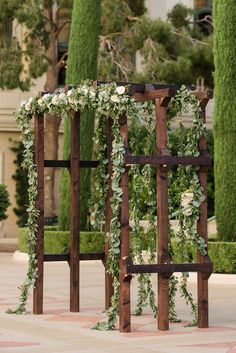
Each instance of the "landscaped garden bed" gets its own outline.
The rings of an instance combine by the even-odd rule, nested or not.
[[[236,273],[236,242],[221,242],[214,238],[208,242],[208,252],[214,266],[214,273]],[[58,231],[56,226],[49,227],[45,227],[44,243],[45,249],[45,253],[67,253],[69,245],[69,231]],[[80,232],[80,253],[98,252],[102,252],[104,244],[104,233],[96,231],[91,232]],[[27,252],[27,228],[20,228],[19,237],[19,250],[22,252]],[[195,261],[196,257],[196,248],[192,247],[190,242],[186,242],[186,252],[188,253],[189,259]],[[173,237],[172,244],[174,255],[174,262],[178,262],[179,258],[177,250],[178,246],[177,242]],[[143,250],[147,250],[147,240],[143,232]]]

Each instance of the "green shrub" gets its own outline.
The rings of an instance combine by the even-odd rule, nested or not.
[[[236,273],[236,242],[220,242],[216,240],[213,240],[208,242],[208,252],[210,257],[213,264],[214,273]],[[186,242],[185,247],[185,251],[188,255],[189,260],[196,261],[196,247],[191,246],[190,242]],[[174,251],[173,261],[176,263],[180,263],[181,257],[178,250],[178,243],[174,240],[172,241],[173,253]]]
[[[50,253],[54,254],[59,253],[64,253],[68,252],[69,245],[69,241],[70,231],[58,231],[57,227],[51,226],[53,227],[45,227],[44,238],[44,253]],[[104,243],[104,234],[101,232],[80,232],[80,253],[98,252],[102,252]],[[27,252],[27,232],[28,232],[27,228],[19,228],[19,250],[22,252]]]
[[[9,198],[9,194],[7,190],[6,185],[2,184],[0,184],[0,221],[3,220],[7,218],[6,211],[7,209],[10,205]]]
[[[214,241],[216,242],[209,242],[209,255],[213,263],[214,271],[216,273],[236,273],[236,242],[220,242]]]
[[[216,273],[236,273],[236,242],[220,242],[216,240],[208,242],[209,255],[213,263],[214,271]],[[67,253],[69,245],[69,231],[59,231],[53,226],[49,227],[45,227],[44,241],[45,245],[45,253]],[[81,253],[87,253],[102,252],[104,244],[104,233],[100,232],[80,232],[80,249]],[[20,228],[19,233],[19,250],[23,252],[27,252],[27,228]],[[185,251],[188,256],[188,261],[196,261],[196,247],[193,247],[188,240],[185,244]],[[181,263],[181,256],[179,249],[178,242],[174,239],[172,239],[173,261],[175,263]],[[147,239],[143,232],[143,249],[147,249]]]
[[[13,209],[13,211],[18,218],[17,222],[18,226],[23,227],[27,224],[28,216],[27,209],[29,201],[28,192],[28,184],[27,171],[22,167],[24,146],[22,141],[14,141],[10,139],[11,144],[10,149],[15,155],[14,163],[15,165],[15,171],[12,177],[15,182],[15,197],[16,205]]]

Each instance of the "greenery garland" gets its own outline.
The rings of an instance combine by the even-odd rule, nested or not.
[[[130,199],[130,206],[131,210],[130,215],[130,221],[132,229],[132,255],[136,263],[144,264],[145,262],[142,252],[142,231],[140,228],[140,220],[145,219],[148,223],[148,227],[145,231],[145,235],[148,239],[147,258],[148,263],[156,263],[156,235],[157,231],[156,204],[156,188],[153,182],[152,171],[152,167],[149,165],[142,166],[134,165],[131,167],[130,180],[130,188],[132,192]],[[155,127],[153,111],[154,111],[154,106],[152,102],[147,102],[140,115],[139,119],[132,119],[130,130],[134,131],[133,135],[129,144],[132,155],[139,154],[139,146],[137,143],[137,139],[136,132],[145,124],[147,134],[144,140],[144,147],[141,153],[145,155],[151,155],[153,147],[153,135],[155,135]],[[157,314],[157,310],[155,294],[152,287],[151,274],[142,273],[137,275],[138,285],[138,292],[137,305],[135,311],[135,315],[141,315],[144,308],[149,304],[154,315],[155,318]],[[144,214],[141,210],[141,200],[144,194],[145,198],[144,204],[146,211]]]
[[[186,242],[191,241],[204,256],[207,252],[207,247],[205,241],[197,232],[197,223],[200,214],[199,207],[201,203],[205,200],[205,197],[197,175],[198,167],[188,166],[178,166],[177,170],[169,172],[169,216],[173,215],[177,202],[178,206],[177,219],[179,223],[179,229],[175,235],[176,239],[178,240],[179,258],[181,262],[191,262],[186,249]],[[201,117],[201,110],[200,103],[196,96],[189,91],[182,87],[171,101],[169,106],[170,110],[175,113],[175,119],[178,124],[179,133],[178,146],[178,155],[191,156],[199,156],[198,146],[199,138],[205,135],[206,129],[203,121]],[[194,301],[192,295],[188,290],[187,285],[188,273],[183,273],[180,282],[180,291],[181,295],[185,300],[187,305],[190,305],[193,318],[193,325],[197,325],[197,305]],[[190,106],[192,111],[192,126],[186,129],[182,123],[182,117],[183,113],[188,113]],[[177,290],[178,280],[177,276],[171,276],[170,294],[169,297],[173,307],[173,297]],[[191,191],[192,197],[186,209],[181,205],[181,198],[186,191]],[[172,312],[172,321],[178,321],[175,309]],[[172,246],[170,242],[170,253],[172,250]]]
[[[104,216],[104,206],[108,176],[106,171],[107,161],[105,154],[106,147],[104,133],[104,122],[109,116],[113,121],[112,162],[113,166],[112,177],[112,186],[113,194],[111,202],[112,208],[112,219],[109,232],[106,236],[110,246],[108,259],[109,271],[113,278],[114,293],[111,306],[107,313],[108,317],[107,321],[96,325],[97,329],[112,329],[117,319],[119,294],[119,266],[120,244],[120,231],[119,214],[122,192],[119,184],[121,175],[124,170],[124,144],[119,132],[119,117],[125,113],[132,122],[138,119],[141,110],[150,112],[150,104],[143,104],[135,102],[133,98],[126,94],[126,87],[118,86],[114,83],[101,85],[95,88],[90,82],[85,82],[77,87],[70,89],[67,93],[47,94],[38,99],[30,98],[28,102],[23,102],[16,115],[16,120],[22,132],[22,138],[25,149],[23,166],[28,171],[29,191],[28,223],[29,233],[29,266],[26,280],[21,288],[20,300],[17,308],[7,312],[26,313],[26,305],[30,288],[34,286],[37,276],[37,265],[35,253],[38,211],[36,207],[37,189],[37,180],[36,167],[33,161],[34,148],[31,127],[31,120],[36,113],[41,114],[49,113],[54,114],[68,113],[72,110],[79,111],[96,109],[98,124],[96,140],[98,148],[98,157],[101,162],[98,169],[99,174],[96,181],[98,194],[94,215],[95,219],[101,226]],[[180,177],[184,180],[183,185],[189,183],[194,195],[190,205],[191,214],[184,218],[183,212],[180,217],[182,229],[178,235],[182,244],[187,232],[191,241],[197,245],[202,254],[206,254],[206,245],[201,237],[196,233],[195,224],[199,216],[199,206],[204,199],[195,168],[189,167],[187,175],[178,170]],[[186,148],[182,152],[186,155],[196,155],[196,148],[198,139],[204,132],[204,127],[200,114],[200,107],[196,98],[186,90],[181,90],[171,103],[177,111],[182,111],[185,106],[191,104],[194,116],[193,127],[188,134]],[[145,166],[142,171],[144,188],[150,194],[146,201],[146,205],[149,210],[147,217],[150,223],[150,235],[154,239],[156,233],[155,202],[153,198],[155,191],[151,186],[151,166]],[[136,313],[141,313],[149,296],[149,302],[154,312],[158,311],[155,305],[154,293],[152,289],[149,275],[140,276],[139,299]],[[138,234],[139,218],[133,203],[134,233]],[[149,250],[150,255],[149,262],[153,262],[155,258],[155,249],[153,240]],[[181,286],[183,295],[192,303],[191,298],[186,292],[186,285],[185,276]],[[172,299],[175,293],[176,278],[174,277],[171,287]],[[139,262],[143,261],[138,247],[135,254]],[[153,129],[151,118],[148,122],[150,135]],[[147,150],[143,153],[150,153],[151,146],[147,144]],[[136,173],[138,169],[133,167],[134,177],[141,173]],[[194,313],[196,308],[192,306]]]

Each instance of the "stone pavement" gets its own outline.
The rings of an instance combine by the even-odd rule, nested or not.
[[[103,312],[104,290],[104,282],[103,267],[100,262],[81,262],[81,313],[70,313],[68,309],[69,305],[69,271],[67,263],[45,263],[44,315],[34,315],[30,313],[24,316],[5,314],[6,309],[16,307],[18,292],[17,287],[23,282],[27,268],[27,263],[13,258],[12,254],[0,253],[0,284],[1,288],[0,303],[0,352],[31,353],[121,353],[147,353],[151,352],[160,353],[236,353],[236,275],[212,275],[209,286],[210,296],[210,329],[199,329],[195,327],[185,327],[191,319],[189,311],[181,298],[177,297],[177,310],[183,322],[170,325],[170,331],[156,331],[156,321],[152,316],[148,308],[142,317],[132,316],[132,333],[122,334],[117,330],[106,332],[102,332],[90,329],[94,324],[106,316]],[[192,275],[190,279],[190,287],[196,294],[196,276]],[[133,281],[132,294],[134,298],[137,290],[135,281]],[[30,300],[29,311],[33,308]],[[133,311],[135,307],[135,299],[133,301]]]

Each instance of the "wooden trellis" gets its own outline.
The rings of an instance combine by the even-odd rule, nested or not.
[[[120,214],[121,231],[120,244],[120,292],[119,315],[119,328],[122,333],[131,331],[130,289],[132,274],[139,273],[158,273],[158,330],[169,330],[169,311],[168,304],[169,279],[173,272],[197,272],[198,298],[198,326],[202,328],[208,327],[208,280],[213,270],[212,263],[207,255],[202,255],[198,250],[197,263],[190,263],[178,264],[172,263],[168,249],[168,171],[172,166],[181,165],[190,165],[199,166],[199,181],[205,195],[207,194],[207,172],[211,162],[206,149],[206,140],[203,135],[199,141],[199,156],[170,156],[167,144],[167,110],[170,99],[176,94],[176,86],[160,85],[129,84],[129,93],[136,101],[153,101],[156,108],[156,156],[132,156],[128,150],[128,126],[126,116],[120,116],[120,133],[124,140],[126,150],[125,157],[125,171],[121,177],[122,198]],[[106,269],[106,261],[109,249],[107,243],[103,253],[97,253],[81,254],[79,250],[79,218],[80,168],[94,168],[98,165],[98,161],[81,161],[79,153],[80,149],[79,135],[80,129],[80,112],[71,112],[71,145],[70,160],[62,161],[44,160],[44,117],[40,115],[35,115],[35,144],[36,148],[35,155],[38,177],[38,190],[37,207],[39,211],[36,253],[38,262],[38,275],[33,297],[33,312],[40,315],[43,311],[43,262],[48,261],[68,261],[70,268],[70,311],[79,312],[79,264],[81,260],[102,260]],[[157,244],[158,264],[134,264],[130,256],[129,233],[129,210],[128,179],[129,167],[133,164],[148,164],[155,165],[157,169],[157,213],[158,225]],[[70,245],[68,254],[44,254],[43,236],[44,232],[44,167],[61,167],[68,168],[70,172],[71,186]],[[111,216],[110,198],[112,194],[111,185],[111,169],[112,119],[107,119],[106,126],[107,156],[108,160],[109,188],[105,208],[105,232],[109,231]],[[207,244],[207,199],[200,206],[200,215],[197,227],[198,234],[202,236]],[[212,95],[209,91],[193,92],[199,100],[202,111],[202,118],[205,123],[205,108]],[[109,309],[110,301],[113,292],[112,279],[105,271],[105,308]],[[96,81],[97,85],[106,82]],[[116,83],[121,86],[126,83]]]

